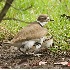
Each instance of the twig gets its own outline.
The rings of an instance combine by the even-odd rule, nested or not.
[[[13,20],[22,22],[29,23],[31,22],[27,22],[19,19],[13,18],[4,18],[1,20]]]
[[[23,9],[17,8],[12,5],[7,1],[8,4],[12,6],[10,7],[12,7],[17,10],[25,11],[33,7],[31,6],[33,5],[28,6],[28,7]]]
[[[3,8],[0,13],[0,23],[2,20],[5,16],[10,7],[14,0],[6,0],[5,6]],[[6,2],[8,1],[10,4],[10,5]]]
[[[60,16],[64,18],[65,17],[70,20],[70,16],[65,14],[63,14]]]

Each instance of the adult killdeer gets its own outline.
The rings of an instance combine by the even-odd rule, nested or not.
[[[25,45],[25,46],[30,47],[30,46],[33,46],[35,43],[36,40],[39,41],[39,39],[41,39],[43,37],[46,36],[47,33],[47,30],[44,28],[43,27],[48,21],[53,21],[46,14],[39,15],[39,17],[37,18],[37,21],[31,23],[26,27],[25,28],[21,29],[11,41],[9,45],[13,45],[17,47],[17,46],[22,46],[22,45]],[[44,39],[44,38],[43,38]],[[41,41],[40,42],[41,42]]]

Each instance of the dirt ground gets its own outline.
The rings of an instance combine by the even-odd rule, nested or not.
[[[57,53],[52,52],[48,49],[41,50],[37,53],[40,54],[42,55],[36,56],[38,55],[35,56],[31,54],[27,54],[27,56],[25,53],[25,55],[22,53],[15,47],[16,50],[14,50],[14,49],[10,47],[6,47],[0,46],[0,69],[69,69],[70,67],[70,51],[63,51],[65,52],[60,51]]]

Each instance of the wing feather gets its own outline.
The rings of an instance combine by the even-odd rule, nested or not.
[[[26,27],[20,30],[17,34],[17,35],[10,41],[14,43],[17,42],[22,41],[20,42],[29,40],[33,39],[37,39],[42,37],[46,35],[47,34],[47,30],[44,28],[43,28],[38,24],[31,24]]]

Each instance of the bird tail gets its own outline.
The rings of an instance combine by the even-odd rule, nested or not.
[[[9,43],[4,43],[4,41],[1,45],[4,47],[5,46],[13,46],[13,44]]]
[[[22,46],[22,43],[13,43],[9,42],[11,43],[4,42],[1,44],[3,47],[7,46],[11,47],[10,46],[18,47]]]

